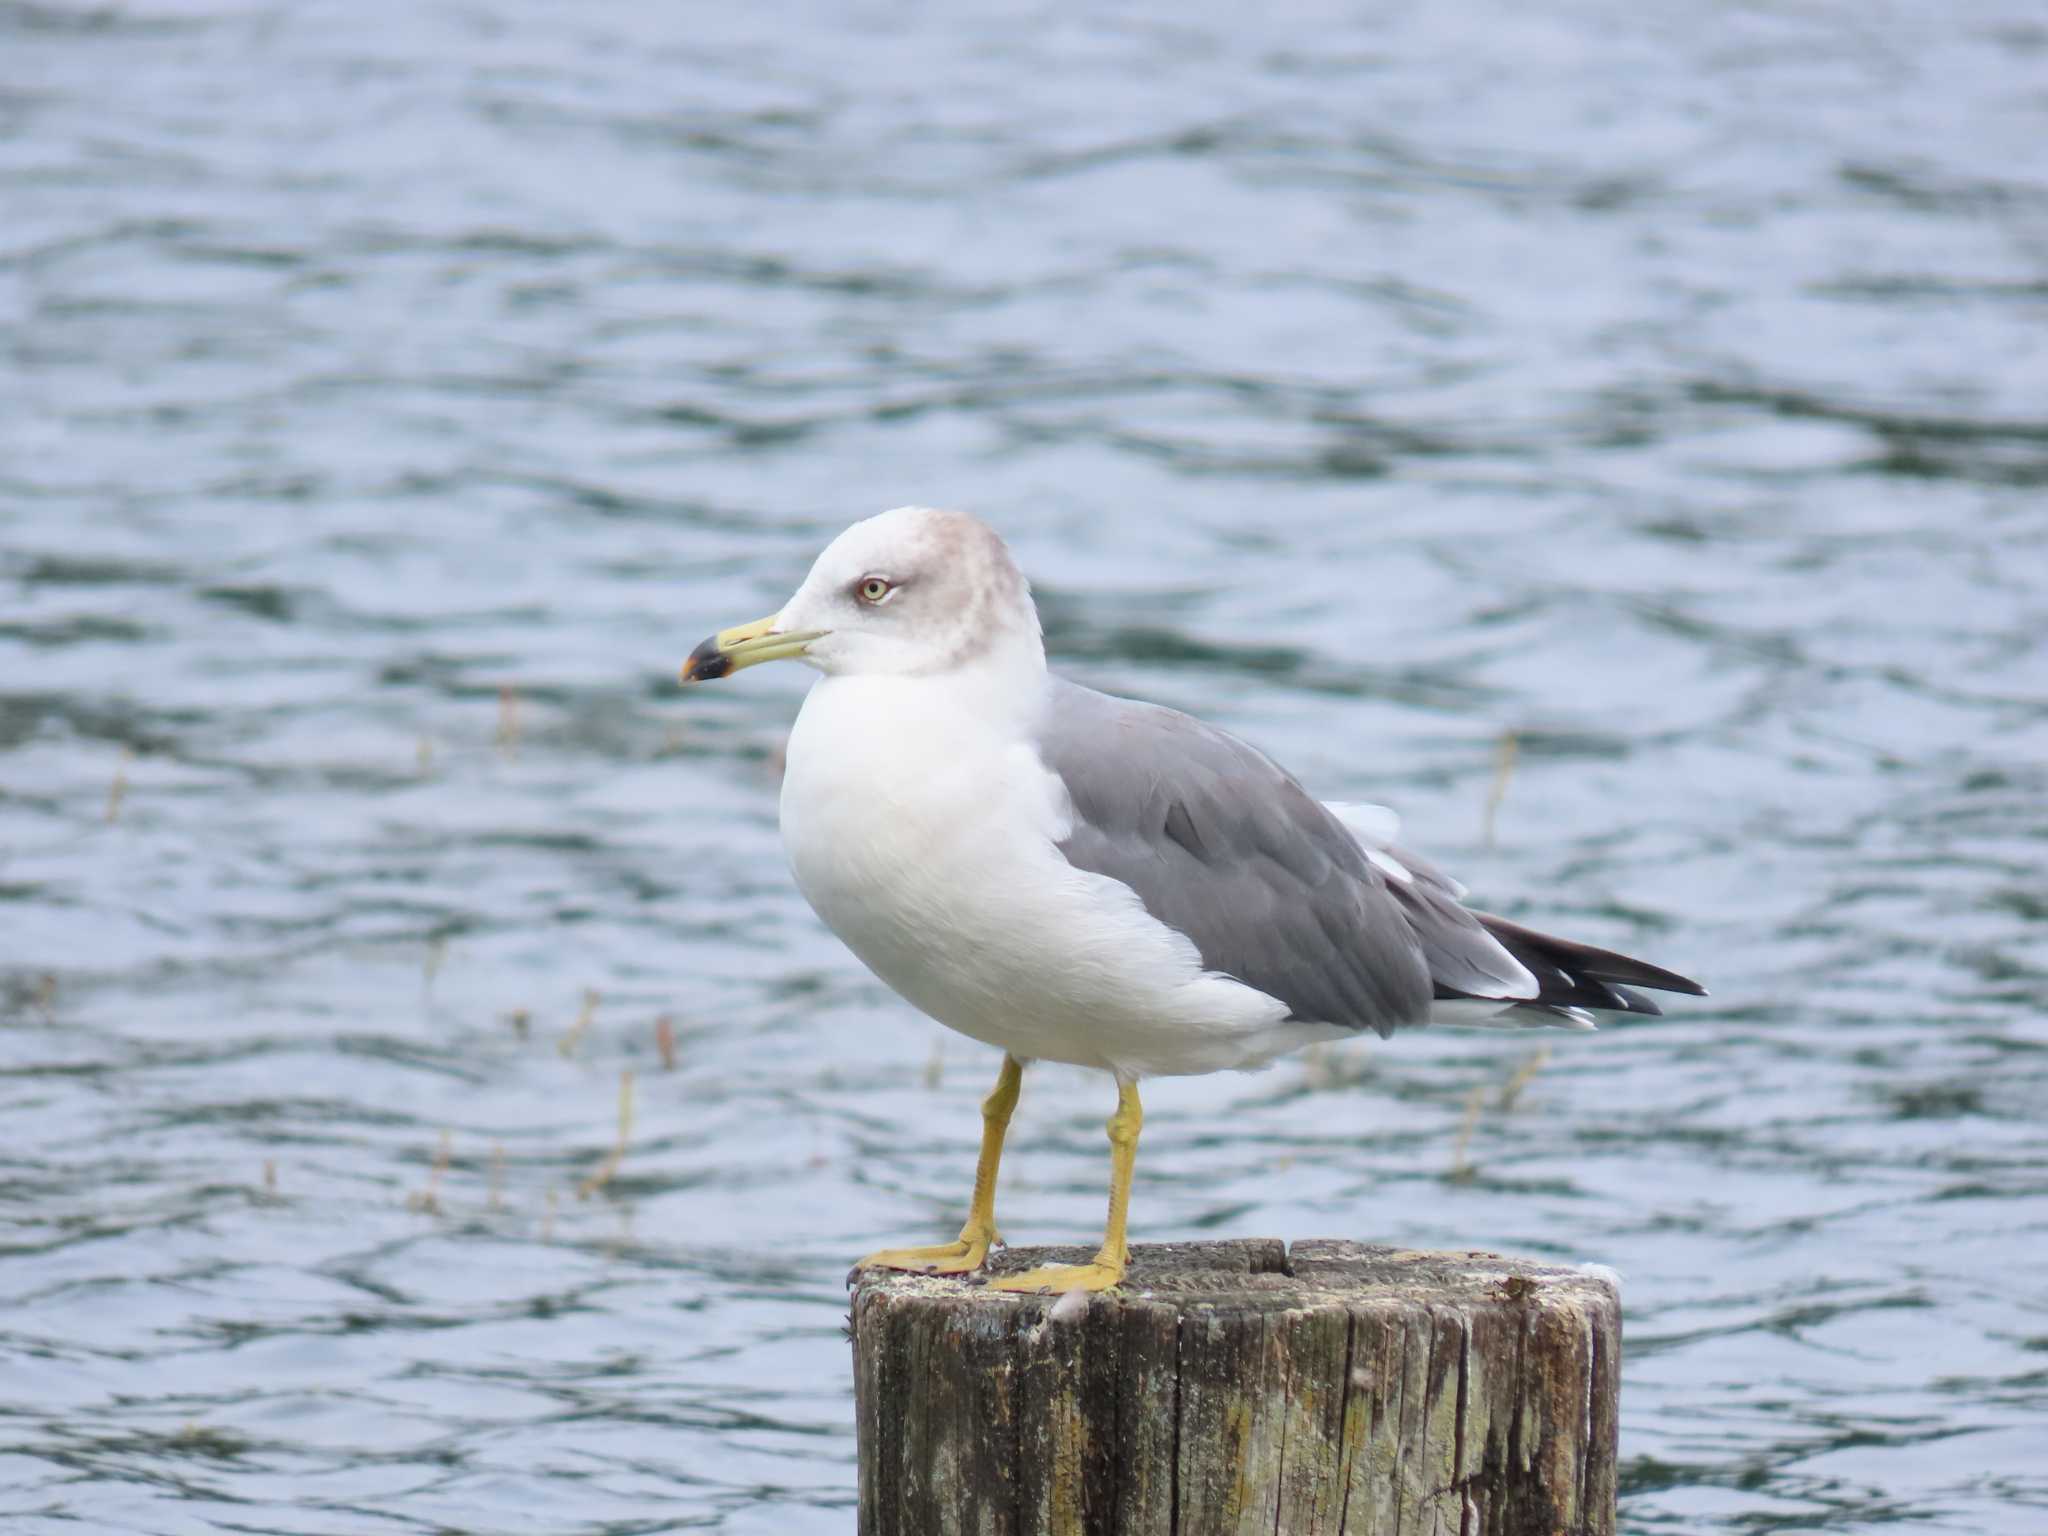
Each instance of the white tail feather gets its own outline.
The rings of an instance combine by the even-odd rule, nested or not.
[[[1432,1006],[1430,1023],[1446,1027],[1502,1030],[1550,1027],[1579,1031],[1593,1031],[1598,1028],[1594,1017],[1583,1009],[1568,1007],[1552,1009],[1522,1008],[1517,1002],[1488,999],[1438,999]]]

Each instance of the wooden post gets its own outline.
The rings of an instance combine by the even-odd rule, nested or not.
[[[1590,1274],[1482,1253],[1424,1253],[1344,1242],[1259,1240],[1136,1246],[1126,1285],[1102,1296],[1018,1297],[958,1280],[863,1270],[852,1305],[862,1536],[1459,1536],[1611,1536],[1615,1523],[1620,1311],[1614,1284]],[[1009,1249],[990,1261],[993,1273],[1088,1258],[1086,1249]]]

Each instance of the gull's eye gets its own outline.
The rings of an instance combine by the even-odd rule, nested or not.
[[[895,589],[892,583],[880,576],[866,576],[855,585],[855,594],[860,601],[872,605],[882,603]]]

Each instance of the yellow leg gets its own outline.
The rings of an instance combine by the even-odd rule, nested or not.
[[[1101,1291],[1121,1283],[1128,1265],[1129,1251],[1126,1239],[1126,1218],[1138,1139],[1144,1117],[1135,1083],[1119,1081],[1119,1106],[1106,1125],[1111,1147],[1111,1178],[1108,1216],[1103,1243],[1093,1262],[1072,1266],[1045,1266],[990,1282],[995,1289],[1032,1293],[1063,1293],[1074,1290]]]
[[[861,1259],[855,1267],[878,1267],[936,1274],[966,1273],[982,1267],[991,1243],[999,1240],[994,1213],[995,1188],[1006,1131],[1020,1094],[1023,1063],[1006,1054],[997,1083],[981,1104],[984,1127],[969,1215],[956,1243],[884,1250]]]

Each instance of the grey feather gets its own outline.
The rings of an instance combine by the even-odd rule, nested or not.
[[[1400,908],[1426,958],[1436,995],[1482,998],[1533,997],[1535,979],[1452,894],[1450,884],[1430,866],[1403,852],[1394,855],[1417,876],[1411,884],[1388,880],[1387,891]]]
[[[1271,760],[1242,740],[1175,710],[1117,698],[1050,676],[1038,740],[1041,757],[1070,793],[1075,823],[1060,848],[1072,865],[1128,884],[1151,915],[1193,941],[1205,965],[1285,1002],[1293,1019],[1380,1032],[1427,1024],[1435,1000],[1476,999],[1515,1004],[1501,1022],[1591,1027],[1585,1008],[1656,1014],[1659,1009],[1633,986],[1702,994],[1699,983],[1641,961],[1542,933],[1462,906],[1463,888],[1416,854],[1371,841],[1413,878],[1391,877],[1368,856],[1356,832]]]
[[[1528,991],[1528,978],[1432,871],[1412,884],[1390,880],[1368,860],[1352,832],[1280,767],[1243,741],[1175,710],[1114,698],[1052,677],[1038,745],[1045,763],[1064,782],[1074,806],[1074,828],[1061,847],[1070,864],[1129,884],[1152,915],[1190,938],[1208,967],[1284,1001],[1296,1019],[1379,1031],[1424,1024],[1442,982],[1468,995],[1512,997]]]

